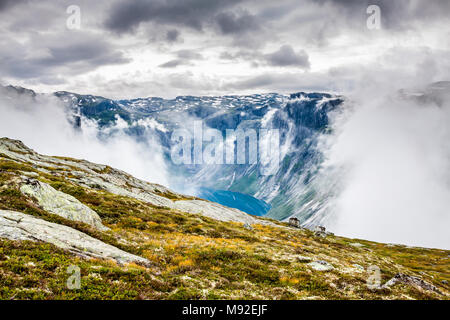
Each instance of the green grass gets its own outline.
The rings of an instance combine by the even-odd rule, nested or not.
[[[154,206],[132,198],[115,195],[99,189],[82,187],[67,179],[69,172],[54,169],[52,173],[39,172],[39,178],[56,189],[73,196],[97,212],[110,231],[102,232],[82,223],[74,222],[46,212],[33,200],[19,191],[21,171],[39,171],[29,165],[3,159],[0,163],[0,208],[23,212],[53,222],[69,226],[128,252],[143,256],[151,262],[150,266],[129,265],[121,266],[111,261],[92,259],[82,259],[53,245],[36,242],[0,240],[0,299],[306,299],[449,299],[432,292],[422,291],[410,286],[396,285],[390,290],[369,290],[366,285],[367,274],[352,267],[356,263],[366,268],[376,264],[381,270],[382,284],[399,272],[418,276],[447,293],[450,288],[441,281],[450,281],[449,251],[386,245],[364,240],[330,236],[325,238],[315,237],[311,231],[286,227],[285,223],[275,222],[282,227],[254,225],[252,230],[244,229],[242,223],[224,222],[163,207]],[[336,268],[329,272],[314,271],[307,264],[297,260],[298,254],[330,262]],[[71,264],[80,267],[82,289],[70,291],[66,286],[68,275],[66,271]],[[179,199],[177,194],[159,193],[173,200]],[[350,246],[355,242],[362,243],[364,247]]]

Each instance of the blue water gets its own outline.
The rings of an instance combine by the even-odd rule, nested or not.
[[[221,204],[228,207],[235,208],[242,211],[252,215],[259,216],[263,216],[270,210],[271,206],[267,203],[263,201],[242,193],[223,190],[218,190],[207,188],[200,188],[200,189],[196,196],[211,201]]]

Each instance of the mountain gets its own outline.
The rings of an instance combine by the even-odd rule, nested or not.
[[[301,92],[289,95],[271,94],[259,94],[244,96],[200,97],[184,96],[173,99],[149,98],[126,100],[112,100],[101,97],[63,92],[56,92],[55,96],[62,100],[75,117],[84,117],[98,121],[100,126],[107,127],[115,123],[119,117],[128,123],[127,133],[137,139],[143,139],[149,128],[154,132],[163,148],[170,171],[175,173],[171,182],[176,189],[182,190],[186,184],[197,190],[197,195],[226,205],[233,206],[252,214],[263,215],[280,220],[295,216],[307,225],[326,224],[326,199],[328,195],[314,187],[311,182],[314,178],[321,163],[321,155],[317,148],[317,142],[320,135],[327,134],[330,113],[338,109],[345,99],[341,96],[324,93],[309,93]],[[266,128],[279,130],[280,143],[279,166],[271,175],[262,175],[260,162],[252,164],[208,165],[174,165],[170,157],[170,152],[173,145],[171,135],[174,130],[182,128],[192,132],[195,121],[202,121],[205,129],[216,129],[224,134],[227,129],[258,130]],[[238,199],[243,193],[256,199],[246,199],[246,205],[232,204],[225,194]],[[205,188],[216,191],[202,192]]]
[[[327,232],[296,228],[274,220],[258,218],[218,204],[175,192],[163,186],[140,180],[124,172],[108,166],[70,158],[40,155],[15,139],[0,138],[0,299],[298,299],[449,299],[448,251],[379,243],[339,237]],[[380,279],[373,278],[373,270],[380,270]]]
[[[332,225],[329,204],[337,189],[335,180],[322,181],[319,173],[322,167],[323,156],[318,142],[331,133],[330,120],[342,111],[345,98],[335,94],[299,92],[287,95],[273,93],[242,96],[182,96],[171,99],[153,97],[123,100],[114,100],[92,95],[82,95],[64,91],[51,94],[61,101],[68,115],[68,119],[78,130],[83,130],[82,119],[94,120],[100,128],[101,134],[106,136],[114,133],[118,126],[125,134],[145,145],[150,136],[161,147],[166,165],[170,173],[169,186],[182,193],[189,193],[254,215],[286,221],[291,217],[297,217],[303,226]],[[245,164],[197,164],[175,165],[171,156],[174,143],[171,138],[175,130],[180,129],[193,133],[198,120],[202,123],[203,133],[208,129],[218,129],[226,144],[226,131],[230,129],[254,130],[259,133],[264,128],[279,130],[279,166],[269,175],[262,174],[264,167],[260,162],[253,164],[249,163],[250,154],[247,150]],[[420,90],[400,90],[399,94],[402,98],[440,106],[449,96],[450,89],[449,82],[441,81]],[[37,94],[30,90],[11,86],[6,88],[6,94],[13,98],[23,95],[32,100]]]

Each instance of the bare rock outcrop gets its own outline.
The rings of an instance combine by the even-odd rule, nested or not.
[[[181,211],[190,213],[199,214],[218,220],[227,222],[232,221],[245,223],[252,224],[259,223],[264,224],[267,222],[260,220],[255,219],[251,216],[236,209],[225,207],[219,204],[202,200],[182,200],[180,201],[175,201],[172,207]]]
[[[41,241],[52,244],[58,247],[84,257],[90,258],[113,259],[120,263],[138,262],[148,265],[149,261],[141,257],[128,253],[113,246],[105,243],[86,234],[67,226],[53,223],[25,214],[13,211],[0,210],[0,238],[5,238],[11,240],[22,240]]]
[[[334,267],[329,263],[325,261],[322,260],[319,260],[309,263],[308,264],[311,268],[317,271],[329,271],[334,270]]]
[[[108,228],[103,225],[101,219],[97,213],[82,203],[72,196],[56,190],[46,183],[33,179],[27,179],[20,189],[22,193],[28,196],[34,197],[45,211],[49,212],[70,220],[86,223],[102,231],[108,230]]]
[[[398,283],[401,283],[425,290],[431,291],[435,292],[439,294],[443,293],[435,286],[429,283],[418,277],[405,274],[401,273],[397,273],[394,277],[384,284],[381,288],[390,288]]]

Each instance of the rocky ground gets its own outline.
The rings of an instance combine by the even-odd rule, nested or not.
[[[274,220],[262,219],[207,201],[176,193],[162,186],[142,181],[116,169],[79,160],[39,155],[18,141],[2,138],[0,142],[0,299],[449,299],[450,253],[446,250],[418,248],[339,237],[329,233],[290,227]],[[81,271],[81,286],[78,290],[66,286],[74,265]]]

